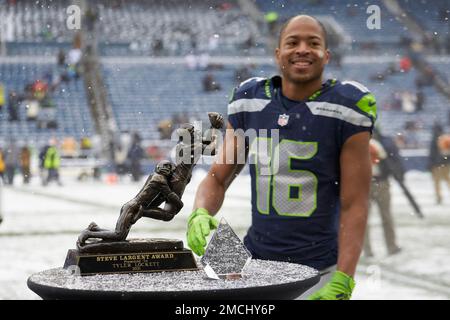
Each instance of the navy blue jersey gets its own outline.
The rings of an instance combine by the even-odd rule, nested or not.
[[[270,79],[253,78],[244,82],[234,91],[228,107],[228,119],[233,128],[254,133],[247,136],[250,149],[248,157],[251,176],[252,204],[252,224],[244,240],[245,244],[255,258],[295,262],[311,266],[320,270],[337,263],[337,240],[340,206],[339,196],[340,166],[340,154],[345,141],[354,134],[366,131],[371,132],[376,118],[376,104],[373,95],[362,85],[356,82],[329,80],[323,84],[322,88],[305,101],[291,101],[281,94],[281,78],[276,76]]]

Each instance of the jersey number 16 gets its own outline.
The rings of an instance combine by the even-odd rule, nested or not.
[[[315,210],[317,206],[317,197],[318,179],[312,171],[292,169],[292,160],[308,160],[312,158],[316,155],[318,147],[316,142],[301,142],[282,139],[279,144],[275,146],[272,145],[272,138],[263,138],[259,137],[253,141],[250,149],[249,156],[250,163],[255,164],[256,178],[256,201],[258,211],[262,214],[269,214],[271,204],[278,215],[286,216],[309,217]]]

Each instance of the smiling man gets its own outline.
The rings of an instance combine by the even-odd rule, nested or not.
[[[252,199],[252,222],[244,241],[254,258],[285,261],[307,265],[320,270],[322,275],[321,282],[303,295],[313,299],[350,299],[354,285],[353,277],[362,248],[367,217],[371,167],[368,148],[369,141],[376,117],[376,104],[373,95],[362,85],[353,81],[323,80],[323,69],[330,59],[330,53],[327,47],[326,30],[318,20],[310,16],[301,15],[292,18],[282,27],[275,55],[281,74],[268,79],[254,78],[247,80],[234,90],[228,109],[228,128],[220,154],[207,175],[198,188],[193,211],[188,221],[188,244],[195,253],[203,255],[206,237],[217,224],[217,220],[213,217],[220,209],[227,189],[244,165],[227,159],[238,159],[237,153],[244,152],[250,166]],[[272,135],[255,137],[254,141],[238,139],[233,132],[237,129],[270,130],[277,129],[279,139]],[[265,142],[271,151],[263,155],[253,149],[255,142]]]

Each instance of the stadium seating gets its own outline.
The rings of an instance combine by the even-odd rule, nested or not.
[[[225,2],[217,0],[208,1],[194,0],[115,1],[99,0],[94,2],[98,11],[100,48],[101,55],[129,56],[142,55],[184,56],[195,47],[197,52],[207,51],[213,55],[242,55],[243,44],[251,37],[262,42],[245,53],[251,55],[268,54],[264,47],[264,30],[243,13],[235,0]],[[226,104],[230,91],[235,84],[234,73],[237,65],[225,64],[224,69],[211,71],[222,87],[222,91],[206,93],[202,89],[202,79],[207,71],[191,70],[179,63],[172,65],[158,65],[154,63],[103,63],[103,73],[114,115],[121,131],[139,131],[144,139],[156,140],[160,137],[157,128],[159,121],[170,118],[187,110],[191,117],[206,119],[206,112],[213,110],[226,113]],[[415,79],[418,74],[414,69],[407,74],[397,73],[377,82],[371,78],[387,69],[386,63],[378,63],[352,61],[344,63],[341,69],[331,64],[327,69],[327,77],[357,80],[368,86],[376,95],[380,111],[380,123],[385,133],[392,135],[403,132],[406,122],[415,121],[420,128],[429,129],[436,120],[448,121],[448,101],[431,86],[423,89],[426,100],[423,112],[406,113],[400,110],[390,110],[394,92],[408,91],[415,94]],[[60,26],[65,24],[65,8],[72,2],[43,0],[38,1],[22,0],[13,5],[0,4],[0,20],[11,22],[5,35],[13,42],[8,44],[8,55],[55,55],[60,48],[68,50],[74,32]],[[389,51],[386,47],[394,48],[396,54],[403,54],[396,44],[402,36],[407,36],[409,31],[385,8],[382,0],[375,0],[370,3],[381,7],[382,30],[371,30],[366,27],[368,3],[364,0],[354,0],[344,4],[339,0],[277,1],[256,0],[261,12],[278,11],[282,20],[295,14],[304,13],[320,16],[330,16],[339,24],[354,44],[372,42],[383,50]],[[57,120],[61,124],[56,134],[69,134],[79,137],[93,132],[82,81],[62,85],[53,98],[58,106]],[[398,0],[402,7],[413,17],[428,17],[420,20],[427,31],[440,32],[448,27],[448,22],[442,21],[439,11],[448,1],[442,0]],[[8,89],[22,89],[26,81],[53,68],[51,64],[34,64],[29,62],[25,64],[0,64],[0,81],[6,83]],[[37,130],[31,122],[8,123],[3,112],[0,122],[0,136],[19,134],[44,141],[51,133]],[[266,76],[276,72],[275,66],[259,65],[253,71],[253,76]],[[435,68],[450,78],[448,61],[435,63]],[[430,138],[428,130],[418,130],[420,145],[425,146]],[[158,39],[165,43],[160,52],[153,45]],[[362,56],[362,51],[356,46],[351,56]],[[19,116],[24,119],[24,109]]]
[[[447,0],[399,0],[401,7],[427,31],[439,35],[448,34],[450,14],[450,8]]]
[[[199,0],[181,1],[138,1],[134,0],[125,2],[117,1],[95,1],[98,20],[98,29],[99,39],[104,48],[103,52],[109,53],[109,44],[114,55],[121,54],[127,55],[138,54],[151,55],[155,54],[174,55],[184,55],[191,51],[207,51],[211,54],[232,54],[245,49],[245,43],[250,37],[256,40],[261,39],[258,27],[249,17],[242,13],[235,1],[229,1],[225,4],[221,1],[203,1]],[[27,54],[33,43],[43,51],[50,49],[54,55],[56,47],[60,47],[62,43],[70,43],[76,31],[60,26],[66,26],[67,13],[66,8],[72,3],[68,1],[26,1],[19,1],[14,5],[0,6],[0,21],[9,21],[5,38],[11,43],[12,54]],[[250,54],[266,53],[263,49],[255,48],[250,48]],[[154,47],[155,41],[162,41],[162,47],[160,51]],[[50,48],[39,46],[38,43],[51,43]]]
[[[23,104],[19,109],[19,117],[20,121],[14,122],[8,121],[8,114],[5,109],[0,115],[0,136],[3,140],[13,136],[21,141],[40,145],[46,143],[50,137],[56,137],[61,138],[67,136],[72,136],[78,140],[85,136],[91,136],[94,132],[93,123],[87,103],[83,80],[73,80],[67,83],[63,83],[57,88],[53,94],[53,100],[56,106],[56,120],[58,124],[58,129],[40,129],[35,121],[26,121],[26,110]],[[40,64],[28,62],[29,63],[0,63],[0,81],[4,84],[7,91],[14,90],[18,92],[23,92],[25,85],[43,77],[46,73],[53,72],[55,67],[53,64]]]
[[[163,119],[169,119],[174,115],[187,110],[194,118],[203,118],[207,111],[215,111],[226,113],[226,106],[229,93],[236,82],[233,76],[235,66],[226,66],[223,70],[213,71],[214,75],[223,88],[220,92],[206,93],[202,91],[201,80],[206,71],[187,70],[183,65],[173,66],[139,65],[123,64],[119,66],[104,64],[104,74],[109,91],[109,95],[119,127],[123,131],[139,130],[145,139],[158,139],[157,122]],[[415,94],[415,80],[417,73],[414,69],[406,73],[400,72],[387,77],[381,81],[372,80],[371,76],[383,72],[386,67],[386,63],[348,62],[341,69],[331,65],[326,69],[326,78],[337,78],[341,80],[356,80],[366,85],[376,96],[380,112],[379,123],[384,133],[392,136],[404,132],[405,122],[412,121],[417,123],[420,129],[430,129],[435,121],[441,119],[447,119],[448,105],[446,98],[432,87],[423,88],[426,99],[424,111],[408,113],[401,110],[389,110],[395,92],[407,91]],[[267,65],[256,67],[253,71],[253,76],[269,76],[276,73],[276,67]],[[430,138],[428,130],[418,130],[420,146],[426,146]],[[449,68],[447,64],[440,68]]]
[[[274,1],[257,0],[256,2],[262,11],[266,13],[272,11],[278,12],[282,21],[297,14],[306,14],[318,16],[330,16],[341,25],[344,32],[350,36],[352,43],[366,42],[368,41],[378,43],[393,43],[398,42],[400,35],[407,35],[407,31],[401,23],[393,16],[388,11],[381,0],[377,0],[368,2],[363,0],[355,0],[344,3],[338,0],[317,1],[298,1],[294,0]],[[366,22],[369,16],[366,10],[369,5],[378,5],[381,9],[381,30],[371,30],[366,27]]]

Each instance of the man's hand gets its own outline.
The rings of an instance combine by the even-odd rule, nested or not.
[[[203,208],[198,208],[191,214],[188,220],[188,226],[187,237],[188,245],[192,250],[195,253],[200,256],[205,253],[206,239],[212,229],[216,229],[219,223],[218,220],[211,216],[207,210]]]
[[[330,281],[322,288],[310,296],[309,295],[308,300],[350,300],[352,292],[355,285],[353,278],[342,272],[336,271]]]

